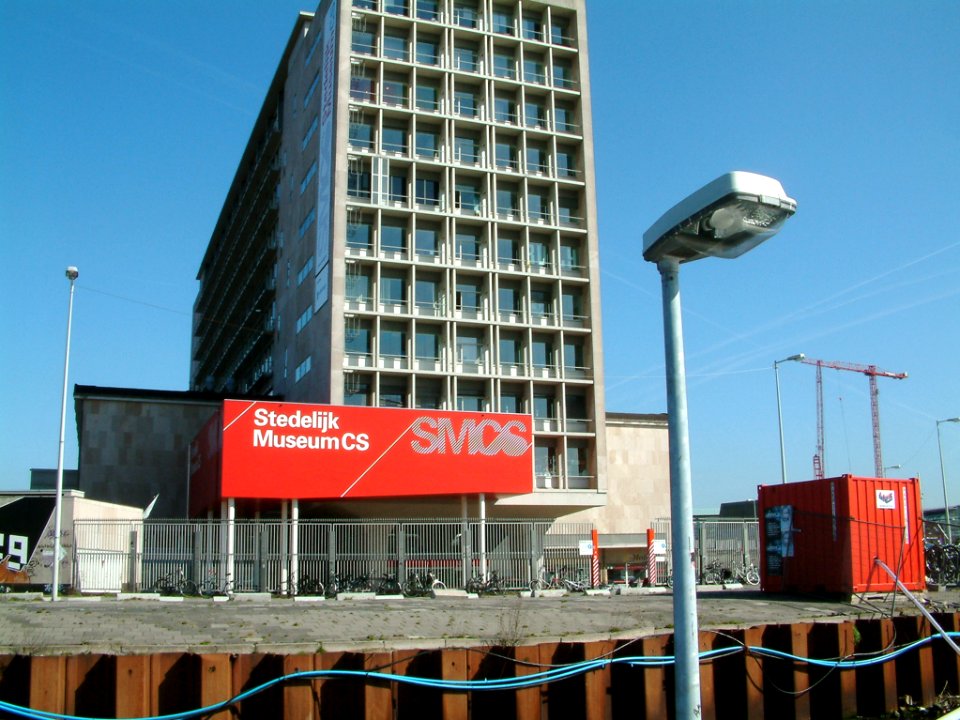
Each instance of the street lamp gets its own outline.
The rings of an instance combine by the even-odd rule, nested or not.
[[[937,421],[937,432],[939,456],[943,489],[944,504],[945,522],[947,527],[948,539],[952,545],[952,530],[947,495],[946,482],[941,439],[940,427],[942,423],[960,423],[960,417],[954,417]]]
[[[782,415],[779,373],[779,364],[790,361],[801,361],[805,358],[805,354],[799,353],[774,362],[773,366],[775,373],[779,435],[780,444],[781,466],[782,484],[786,484],[787,480],[786,473],[785,448]]]
[[[52,601],[57,601],[59,596],[62,502],[63,480],[63,466],[66,412],[68,393],[68,377],[74,291],[75,287],[75,281],[79,274],[76,266],[68,266],[65,273],[70,282],[70,287],[63,382],[59,439],[58,461],[56,479],[55,515],[53,565],[51,596]]]
[[[648,261],[656,263],[662,279],[670,465],[672,558],[674,583],[675,717],[679,720],[693,720],[701,715],[696,597],[690,456],[679,283],[679,264],[705,257],[735,258],[774,235],[796,208],[796,202],[786,195],[780,183],[772,178],[745,172],[733,172],[722,176],[694,193],[668,211],[645,232],[643,238],[643,256]]]

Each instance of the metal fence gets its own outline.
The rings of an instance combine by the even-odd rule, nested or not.
[[[165,578],[174,584],[181,580],[222,590],[287,594],[308,578],[326,583],[335,575],[368,575],[374,582],[383,576],[394,576],[402,582],[410,573],[431,571],[450,588],[463,588],[471,577],[496,572],[507,587],[523,588],[546,571],[564,571],[571,577],[582,571],[589,578],[590,557],[579,554],[581,541],[590,540],[592,527],[589,523],[558,523],[539,521],[417,520],[349,521],[313,520],[261,521],[141,521],[77,520],[73,585],[80,592],[142,591],[153,588]]]
[[[695,559],[696,577],[702,578],[708,566],[714,562],[719,562],[721,567],[732,573],[738,568],[752,563],[759,569],[759,523],[755,520],[738,520],[734,521],[694,521]],[[657,572],[658,584],[667,584],[668,578],[672,577],[671,556],[671,519],[660,518],[653,522],[656,539],[664,541],[666,548],[666,554],[657,557]]]

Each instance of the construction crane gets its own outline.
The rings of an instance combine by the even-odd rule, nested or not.
[[[850,371],[866,375],[869,381],[874,451],[875,477],[883,477],[884,470],[881,447],[877,377],[904,379],[908,377],[907,372],[891,372],[880,369],[875,366],[844,362],[819,360],[801,357],[799,361],[816,367],[817,425],[817,451],[813,459],[815,479],[823,479],[825,458],[823,397],[822,378],[822,368]]]

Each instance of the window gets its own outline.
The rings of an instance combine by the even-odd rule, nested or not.
[[[382,151],[406,154],[407,150],[407,134],[406,127],[402,125],[385,124],[383,125],[382,138]]]
[[[502,315],[510,315],[519,313],[521,309],[521,295],[519,286],[515,285],[502,283],[498,289],[498,300],[499,310]]]
[[[475,72],[479,70],[478,59],[478,54],[476,46],[471,46],[457,45],[454,49],[454,68],[469,72]]]
[[[407,45],[407,39],[405,35],[399,34],[392,32],[385,32],[383,40],[383,54],[385,58],[406,62],[409,60]]]
[[[388,252],[406,252],[406,226],[393,220],[384,222],[381,229],[381,251]]]
[[[514,170],[517,168],[517,149],[513,142],[509,141],[497,141],[495,147],[495,165],[499,168]]]
[[[379,351],[381,356],[398,357],[404,357],[406,354],[406,326],[402,324],[398,323],[383,322],[381,326],[380,341]]]
[[[407,81],[404,77],[396,75],[385,75],[383,86],[383,102],[387,104],[400,105],[405,105],[407,98]]]
[[[359,9],[376,10],[376,4],[377,0],[353,0],[353,6],[359,8]]]
[[[371,74],[365,73],[361,75],[352,75],[351,78],[350,92],[351,98],[362,101],[372,102],[375,98],[376,90],[376,82]]]
[[[545,84],[546,77],[544,61],[542,57],[534,55],[535,56],[525,56],[523,64],[523,78],[525,82],[540,84]]]
[[[438,132],[428,129],[418,129],[416,133],[416,139],[415,152],[418,157],[432,159],[436,159],[439,155],[439,136]]]
[[[439,4],[438,0],[416,0],[416,12],[417,18],[427,20],[439,20]]]
[[[360,149],[373,149],[373,124],[360,119],[355,121],[351,119],[349,127],[349,143],[352,147]]]
[[[570,441],[567,448],[566,467],[567,477],[571,487],[586,487],[590,472],[589,467],[589,456],[588,449],[582,441]]]
[[[580,260],[580,249],[579,244],[574,244],[567,242],[560,244],[560,260],[561,268],[566,271],[577,270],[582,268]]]
[[[434,310],[439,309],[440,299],[438,294],[439,284],[438,280],[433,277],[418,275],[414,288],[415,296],[415,303],[418,308],[430,310]]]
[[[568,23],[564,20],[554,15],[551,19],[551,42],[556,45],[568,46],[572,44],[571,39],[568,35]]]
[[[428,256],[434,256],[438,255],[439,241],[439,229],[435,226],[418,226],[415,233],[415,251],[417,255]]]
[[[301,145],[301,150],[305,150],[309,142],[316,131],[318,127],[318,115],[315,114],[312,121],[305,134],[302,140]]]
[[[298,318],[295,325],[295,334],[299,334],[307,325],[313,314],[312,303]]]
[[[461,181],[456,183],[455,192],[455,203],[456,209],[465,214],[479,215],[481,212],[481,195],[478,184],[472,181]]]
[[[556,448],[550,444],[550,446],[540,445],[535,443],[534,450],[534,457],[535,473],[544,483],[540,487],[549,487],[551,476],[556,474]]]
[[[561,307],[563,319],[575,321],[583,319],[582,297],[578,290],[564,290],[561,296]]]
[[[493,73],[495,77],[511,79],[516,79],[515,71],[514,56],[498,52],[495,52],[493,58]]]
[[[524,105],[525,117],[525,122],[528,127],[537,128],[546,128],[546,120],[544,106],[538,102],[528,101]]]
[[[315,207],[310,210],[301,223],[298,230],[299,239],[302,239],[313,224],[315,219],[316,212]]]
[[[314,161],[301,180],[300,189],[300,196],[304,193],[317,171],[317,162]]]
[[[494,7],[492,14],[492,31],[499,34],[514,35],[513,14],[511,8],[501,7]]]
[[[456,340],[457,346],[457,358],[459,362],[467,364],[478,364],[482,362],[483,350],[482,339],[479,331],[469,330],[459,330]]]
[[[459,162],[474,164],[478,163],[480,159],[479,146],[479,140],[476,136],[458,135],[454,139],[454,159]]]
[[[369,170],[366,164],[359,162],[351,162],[348,166],[348,177],[347,192],[348,196],[356,198],[369,200],[371,189],[371,179]]]
[[[533,414],[536,419],[554,419],[556,416],[554,398],[552,394],[548,394],[544,391],[535,391],[533,398]]]
[[[470,229],[458,229],[455,236],[456,250],[456,256],[462,260],[475,261],[480,259],[480,244],[479,235],[477,231]]]
[[[454,112],[465,117],[477,117],[477,106],[475,94],[469,90],[455,90],[454,95]]]
[[[312,356],[308,356],[295,368],[295,383],[297,383],[310,372],[312,363]]]
[[[564,367],[569,370],[585,368],[584,349],[582,340],[569,338],[564,340],[563,349],[563,357]],[[570,415],[568,411],[568,416],[573,417],[586,417],[586,414],[577,416]],[[570,404],[568,398],[568,410]]]
[[[577,195],[568,193],[561,193],[559,197],[558,209],[559,219],[559,223],[567,225],[579,225],[582,220],[579,210],[579,199]]]
[[[518,192],[516,186],[503,184],[499,184],[497,189],[496,196],[497,208],[496,206],[497,216],[505,218],[515,218],[518,210]]]
[[[405,279],[403,275],[399,274],[385,272],[381,277],[380,290],[380,301],[383,305],[400,306],[404,305],[404,299]]]
[[[297,281],[296,283],[298,287],[304,282],[307,277],[309,277],[313,268],[314,259],[312,255],[304,264],[299,271],[297,275]]]
[[[319,83],[319,69],[314,76],[307,92],[304,97],[303,106],[305,109],[308,105]]]
[[[545,288],[531,288],[530,299],[530,308],[532,317],[536,319],[539,318],[549,317],[550,313],[552,300],[550,290]]]
[[[501,364],[515,366],[523,364],[523,353],[522,340],[519,334],[511,333],[502,333],[500,339],[499,347],[500,353],[500,360]]]
[[[391,202],[400,203],[406,203],[408,198],[407,191],[407,175],[405,170],[399,169],[393,169],[388,178],[388,198]]]
[[[510,388],[509,390],[501,389],[499,401],[500,403],[500,412],[507,413],[519,414],[523,413],[523,397],[522,390]]]
[[[553,347],[552,340],[548,337],[534,335],[531,346],[531,359],[534,367],[545,368],[552,367],[553,363]]]
[[[351,49],[353,53],[371,55],[375,53],[376,45],[375,34],[372,32],[359,30],[353,29]]]
[[[563,132],[572,133],[576,131],[576,126],[575,111],[572,107],[557,103],[554,111],[556,131]]]
[[[441,333],[439,328],[432,326],[418,323],[415,340],[415,358],[423,360],[439,360],[441,356]]]
[[[565,88],[573,88],[575,84],[573,77],[573,72],[571,64],[567,61],[563,60],[555,59],[553,66],[553,82],[556,87]]]
[[[576,168],[575,151],[571,149],[558,147],[556,156],[557,160],[557,174],[561,177],[575,177],[577,174]]]
[[[477,10],[475,5],[462,2],[455,3],[453,12],[454,24],[466,28],[476,28],[478,20]]]
[[[484,408],[484,399],[479,390],[466,389],[462,389],[458,395],[457,400],[457,410],[468,412],[483,412]]]
[[[517,123],[516,104],[512,97],[501,95],[496,95],[494,101],[494,119],[498,122],[513,124]]]
[[[418,35],[416,46],[416,62],[421,64],[434,66],[439,64],[439,44],[437,40],[433,38],[421,36]]]
[[[416,204],[432,208],[440,206],[440,182],[438,179],[426,177],[418,177],[415,183],[415,200]]]
[[[456,288],[456,309],[463,311],[479,312],[481,309],[482,297],[480,281],[470,278],[463,278],[457,281]]]
[[[384,12],[401,15],[407,15],[407,0],[384,0]]]
[[[380,382],[379,399],[379,407],[406,407],[406,380],[401,378],[382,378]]]
[[[542,32],[542,24],[539,16],[525,14],[522,19],[522,34],[523,38],[531,40],[542,41],[543,37]]]
[[[351,266],[348,265],[348,269],[346,277],[345,288],[346,299],[350,301],[359,302],[367,302],[370,298],[370,278],[369,274],[361,270],[350,271]]]
[[[428,380],[424,378],[418,378],[416,381],[416,396],[415,403],[417,408],[436,409],[440,409],[442,402],[442,391],[439,381]]]
[[[517,237],[501,232],[497,241],[497,258],[499,263],[508,265],[515,264],[519,264],[520,260],[519,251],[519,242]]]
[[[531,221],[550,222],[550,205],[549,198],[546,192],[531,189],[527,197],[528,216]]]
[[[418,81],[415,100],[417,109],[429,111],[435,111],[439,110],[439,88],[435,85],[425,81]]]
[[[549,263],[549,254],[547,241],[543,240],[537,240],[531,239],[529,243],[529,259],[531,266],[538,267],[546,267]]]
[[[354,222],[349,222],[347,228],[347,234],[346,243],[348,247],[368,249],[372,249],[372,225],[368,219],[361,219]]]
[[[546,174],[548,171],[548,160],[547,151],[545,146],[533,143],[529,143],[527,149],[526,156],[527,172],[533,174]]]
[[[370,380],[360,377],[354,374],[352,374],[344,378],[344,404],[354,406],[366,406],[370,404]]]

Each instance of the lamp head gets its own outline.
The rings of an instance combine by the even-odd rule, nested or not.
[[[69,266],[66,270],[66,277],[72,281],[76,279],[79,275],[78,268],[74,266]]]
[[[689,196],[668,211],[644,233],[644,259],[653,262],[669,257],[686,262],[709,256],[735,259],[778,232],[783,223],[796,211],[796,201],[787,196],[778,180],[749,172],[737,171],[723,175]]]

